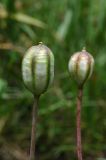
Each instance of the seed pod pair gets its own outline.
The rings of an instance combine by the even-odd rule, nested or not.
[[[22,67],[22,69],[23,79],[26,86],[34,95],[39,95],[45,92],[52,82],[54,77],[54,57],[50,49],[46,46],[42,44],[40,44],[30,48],[27,52],[23,60]],[[94,63],[94,60],[91,54],[85,51],[87,50],[83,49],[81,52],[77,52],[73,55],[70,57],[68,68],[71,75],[75,80],[80,88],[81,87],[84,85],[84,84],[90,77],[92,75]]]
[[[25,55],[22,64],[22,71],[23,79],[24,83],[29,90],[34,94],[35,101],[33,106],[32,125],[31,145],[30,150],[30,160],[36,159],[35,158],[35,141],[37,113],[38,104],[39,96],[46,91],[49,86],[52,82],[54,77],[54,57],[50,49],[44,45],[43,44],[39,44],[30,48]],[[81,118],[81,112],[82,98],[82,94],[83,86],[85,83],[90,77],[93,71],[94,60],[92,56],[84,49],[80,52],[75,53],[71,58],[70,57],[68,68],[71,75],[74,78],[78,85],[78,89],[77,106],[77,150],[78,160],[82,160],[81,140],[81,128],[80,124]]]

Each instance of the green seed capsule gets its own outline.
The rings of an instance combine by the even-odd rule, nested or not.
[[[28,49],[27,53],[25,55],[22,62],[22,72],[23,80],[25,85],[34,95],[38,95],[38,96],[45,92],[52,82],[54,78],[54,58],[53,54],[50,49],[46,46],[42,44],[41,44],[34,46]]]
[[[68,68],[71,75],[75,80],[80,88],[81,87],[82,87],[87,80],[91,77],[93,70],[94,63],[94,59],[93,56],[84,49],[80,52],[78,52],[72,55],[69,61],[69,63]]]

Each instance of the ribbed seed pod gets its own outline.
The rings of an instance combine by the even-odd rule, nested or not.
[[[52,82],[54,77],[54,58],[53,54],[49,48],[41,43],[41,44],[34,46],[30,48],[29,48],[24,57],[22,63],[22,72],[23,80],[25,85],[34,95],[38,95],[38,96],[45,92],[49,86]]]
[[[93,56],[84,49],[80,52],[77,52],[71,56],[71,59],[70,57],[68,68],[71,75],[71,77],[73,77],[77,83],[79,87],[82,87],[87,80],[91,77],[93,70],[94,63],[94,59]]]

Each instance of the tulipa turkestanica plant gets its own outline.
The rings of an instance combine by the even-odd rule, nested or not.
[[[77,131],[77,152],[78,160],[82,160],[83,159],[82,157],[82,153],[81,136],[81,116],[82,100],[83,92],[83,88],[87,80],[91,77],[93,70],[94,63],[94,59],[92,55],[91,54],[87,52],[85,48],[82,48],[84,49],[80,52],[77,52],[72,55],[69,61],[68,68],[70,74],[72,78],[76,81],[78,89],[77,104],[77,117],[76,119],[77,123],[76,121]]]
[[[39,99],[42,93],[43,94],[45,92],[52,83],[54,78],[54,57],[52,51],[46,46],[41,42],[40,41],[39,45],[33,46],[30,48],[29,48],[24,57],[22,63],[22,75],[25,86],[27,87],[30,92],[32,92],[32,93],[34,97],[34,101],[32,115],[32,125],[31,138],[30,155],[30,160],[35,160],[35,156],[36,134],[37,118],[38,106]]]

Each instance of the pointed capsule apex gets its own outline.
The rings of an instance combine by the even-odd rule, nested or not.
[[[86,47],[83,47],[82,52],[86,52]]]
[[[39,44],[43,44],[43,42],[39,42]]]

